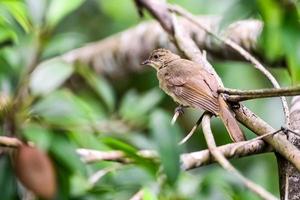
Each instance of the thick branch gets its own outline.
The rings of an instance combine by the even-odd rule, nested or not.
[[[300,198],[300,192],[299,188],[300,182],[300,172],[293,164],[286,160],[278,156],[279,166],[280,187],[280,191],[282,199],[288,200],[290,199],[295,200],[299,200]],[[295,131],[300,131],[300,96],[296,96],[292,99],[291,106],[291,126],[290,128]],[[300,148],[300,137],[296,135],[292,134],[289,134],[289,141],[293,143],[296,147]]]
[[[105,74],[113,78],[123,77],[132,72],[139,72],[147,69],[139,64],[146,59],[150,52],[154,49],[161,47],[170,49],[176,53],[176,48],[169,40],[168,34],[163,30],[157,22],[151,21],[139,24],[135,27],[109,37],[101,41],[90,43],[85,46],[68,52],[60,56],[64,61],[73,63],[78,61],[92,66],[96,72]],[[179,22],[186,34],[193,38],[198,47],[207,51],[208,57],[212,57],[220,59],[224,59],[245,60],[241,56],[222,43],[218,42],[203,30],[199,30],[199,28],[187,20],[179,18]],[[248,50],[255,50],[256,42],[262,28],[262,23],[257,20],[244,20],[231,24],[224,32],[227,38],[235,38],[237,42]],[[200,23],[214,30],[218,30],[220,25],[220,18],[211,16],[198,16],[197,19]]]
[[[272,146],[275,150],[275,151],[279,153],[288,160],[293,163],[295,167],[299,170],[300,170],[300,156],[299,149],[288,141],[286,135],[284,134],[278,133],[278,134],[267,136],[263,139]],[[239,109],[234,110],[236,115],[236,118],[243,124],[251,130],[258,135],[263,135],[277,131],[247,108],[245,106],[241,105]]]
[[[211,115],[209,113],[204,115],[202,122],[202,126],[205,139],[208,146],[209,150],[213,156],[222,167],[236,176],[243,182],[245,186],[255,193],[263,199],[268,200],[276,200],[277,198],[260,186],[245,177],[235,168],[231,164],[224,156],[219,150],[216,145],[210,125],[210,121]]]
[[[267,77],[274,87],[275,88],[280,88],[279,84],[273,75],[267,70],[265,66],[263,66],[261,62],[249,53],[248,51],[232,40],[228,38],[224,38],[224,37],[218,35],[208,27],[198,22],[194,16],[180,7],[176,6],[169,6],[171,10],[179,14],[189,20],[201,29],[205,30],[205,31],[213,36],[217,39],[219,40],[230,47],[237,52],[242,56],[248,61],[252,63],[254,67],[260,71],[263,75]],[[290,115],[288,105],[286,98],[282,96],[281,99],[282,104],[284,113],[285,114],[286,126],[288,127],[290,123],[289,116]]]
[[[280,134],[275,134],[277,135],[265,137],[264,140],[268,142],[275,150],[288,160],[293,163],[298,170],[300,170],[300,151],[292,144],[287,140],[285,136]],[[239,110],[236,110],[236,112],[238,120],[244,124],[255,133],[259,135],[262,135],[274,132],[276,131],[269,125],[265,122],[259,118],[253,113],[245,107],[241,106]],[[189,52],[193,52],[194,48],[195,50],[195,45],[191,44],[192,45],[185,45],[185,48],[190,48]],[[204,55],[199,55],[197,50],[194,51],[197,53],[197,56],[202,56]],[[288,113],[288,109],[287,108],[286,113]],[[173,37],[175,36],[171,35],[169,36]],[[203,59],[199,59],[201,60],[205,60],[205,58]],[[141,4],[144,2],[140,2]],[[189,43],[191,43],[190,41],[189,39]],[[209,67],[209,65],[206,66]]]

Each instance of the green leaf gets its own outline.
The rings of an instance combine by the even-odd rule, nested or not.
[[[140,96],[134,91],[130,91],[126,94],[121,103],[120,109],[120,113],[123,118],[127,120],[130,120],[131,122],[139,125],[145,122],[147,115],[147,113],[153,109],[161,100],[163,96],[163,94],[159,89],[155,88]]]
[[[27,140],[31,141],[40,148],[47,151],[50,146],[52,141],[52,137],[53,133],[52,133],[47,129],[39,125],[35,124],[29,124],[25,126],[23,130],[23,134]]]
[[[179,156],[180,150],[178,144],[179,130],[176,126],[172,126],[170,122],[171,121],[171,117],[161,110],[155,110],[151,115],[150,126],[152,134],[157,144],[157,149],[160,155],[161,160],[163,167],[168,179],[168,182],[173,185],[176,181],[178,177],[180,171],[179,162]]]
[[[82,65],[77,67],[77,71],[85,80],[88,84],[97,94],[104,102],[110,111],[114,111],[113,110],[115,106],[115,95],[113,89],[106,79],[105,78],[100,76],[101,75],[96,76],[95,73],[90,70],[87,66],[82,66]]]
[[[0,25],[0,46],[3,47],[5,45],[10,45],[17,40],[17,36],[15,32],[10,28],[5,26]]]
[[[64,128],[68,130],[72,130],[80,128],[81,131],[85,130],[86,131],[91,131],[92,126],[99,120],[103,118],[103,114],[97,112],[97,109],[93,109],[88,103],[82,100],[77,96],[73,95],[70,91],[66,90],[61,90],[52,93],[39,101],[32,107],[31,114],[41,117],[48,123]]]
[[[7,11],[22,27],[27,33],[30,29],[30,22],[29,22],[25,4],[21,1],[3,0],[1,1],[0,2],[0,14]],[[0,18],[1,19],[5,18],[3,19],[7,22],[12,23],[6,15],[2,15]]]
[[[52,0],[49,6],[49,8],[46,15],[46,21],[49,26],[52,27],[56,26],[64,17],[79,7],[84,1],[85,0]]]
[[[149,188],[145,187],[143,189],[143,200],[158,200],[158,199],[153,191],[152,192]]]
[[[84,43],[85,39],[85,36],[81,34],[72,32],[67,33],[55,34],[47,44],[44,51],[43,52],[43,57],[51,57],[62,54],[73,49],[74,49]]]
[[[1,154],[0,165],[0,188],[3,188],[1,192],[1,199],[18,199],[17,190],[17,181],[14,174],[13,169],[14,169],[11,163],[10,157],[7,155],[3,154],[2,156]]]
[[[70,133],[70,136],[74,142],[80,146],[82,148],[86,148],[98,150],[110,150],[110,148],[106,145],[99,141],[97,137],[92,133],[77,132],[73,131],[75,132]]]
[[[70,186],[71,191],[70,192],[72,196],[76,196],[85,195],[86,192],[92,188],[92,184],[83,176],[79,174],[77,174],[72,176],[70,181],[71,183],[71,188]]]
[[[62,165],[68,169],[71,173],[76,174],[85,175],[86,171],[84,165],[81,161],[79,156],[77,155],[76,151],[76,147],[68,140],[66,136],[65,136],[61,133],[55,133],[57,134],[53,134],[53,141],[56,141],[51,144],[50,151],[54,156],[57,160],[60,165]]]
[[[32,22],[35,26],[35,27],[40,28],[43,26],[45,18],[46,8],[47,10],[47,5],[49,1],[47,0],[37,0],[39,1],[33,0],[25,0],[26,2],[28,13],[30,17]]]
[[[131,159],[133,160],[139,165],[145,168],[146,169],[153,175],[155,174],[158,168],[157,164],[152,160],[150,159],[144,158],[138,155],[137,152],[138,152],[136,148],[128,144],[116,139],[112,138],[101,138],[101,141],[105,144],[111,147],[112,149],[121,151],[125,154]]]
[[[278,2],[279,1],[269,0],[257,0],[260,11],[261,14],[264,21],[264,27],[262,35],[262,43],[261,47],[262,47],[268,59],[272,61],[275,60],[283,54],[282,50],[282,43],[281,26],[280,28],[283,18],[283,11],[280,6]]]
[[[73,66],[59,59],[53,59],[42,63],[35,69],[31,75],[29,85],[31,90],[34,95],[45,95],[53,91],[59,87],[72,75],[73,71]]]

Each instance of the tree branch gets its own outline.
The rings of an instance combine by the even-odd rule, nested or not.
[[[248,61],[252,63],[254,67],[260,71],[261,73],[267,77],[275,88],[280,88],[279,84],[273,75],[267,70],[265,66],[264,66],[253,56],[246,50],[242,47],[233,41],[231,39],[220,36],[215,33],[209,28],[198,22],[194,16],[182,8],[178,6],[169,6],[170,10],[184,17],[189,20],[201,29],[202,29],[233,49],[237,52],[242,56]],[[285,97],[281,97],[281,100],[285,117],[286,122],[286,126],[288,127],[290,123],[289,116],[290,115],[287,101]]]
[[[219,151],[227,158],[236,158],[248,156],[272,151],[272,148],[265,143],[263,140],[258,140],[251,143],[246,142],[248,141],[228,144],[218,147]],[[116,162],[127,163],[131,162],[129,158],[121,151],[114,150],[110,151],[101,151],[89,149],[84,149],[80,148],[76,150],[76,151],[83,161],[87,163],[91,163],[103,161],[112,161]],[[215,159],[210,154],[209,150],[205,150],[182,154],[181,157],[182,168],[185,170],[188,170],[210,164],[215,162]],[[4,136],[0,136],[0,146],[17,148],[23,143],[18,139]],[[156,151],[148,150],[140,150],[137,154],[145,158],[155,159],[159,157]],[[232,150],[236,149],[236,151]]]
[[[244,90],[225,88],[220,88],[217,92],[227,94],[230,95],[226,97],[226,100],[233,102],[238,102],[252,99],[263,98],[271,97],[286,96],[293,96],[300,95],[300,86],[297,86],[293,87],[281,88],[279,89],[275,88],[271,88],[252,90]]]
[[[211,113],[208,113],[204,115],[202,122],[202,127],[205,139],[208,146],[209,150],[214,157],[221,166],[226,170],[230,172],[236,176],[243,182],[246,187],[255,193],[260,197],[263,199],[268,200],[276,200],[277,198],[260,186],[250,180],[242,175],[224,156],[218,149],[215,142],[211,129],[210,124]]]
[[[289,142],[285,136],[286,135],[279,134],[275,134],[277,135],[265,137],[264,140],[270,144],[275,150],[288,160],[293,163],[298,170],[300,170],[300,152],[294,145]],[[238,120],[245,125],[255,133],[259,135],[262,135],[275,132],[277,130],[275,130],[269,125],[245,107],[241,105],[240,109],[235,110],[237,117]],[[191,44],[192,45],[185,45],[185,48],[190,48],[189,52],[196,52],[198,56],[202,56],[198,54],[198,50],[195,49],[195,45]],[[143,2],[148,0],[146,0],[140,1],[140,4],[143,5]],[[205,60],[205,58],[201,58],[198,60]],[[169,36],[173,37],[175,36],[171,35]],[[152,11],[150,12],[156,12],[154,11],[156,10]],[[190,42],[192,40],[189,40],[189,44]],[[209,67],[209,65],[206,66]]]
[[[279,165],[280,189],[281,198],[287,200],[292,199],[299,199],[300,195],[299,184],[300,186],[300,171],[291,163],[285,159],[280,156],[277,156],[278,161]],[[298,132],[300,131],[300,96],[296,96],[292,98],[291,107],[291,129]],[[293,143],[297,148],[300,148],[300,137],[294,134],[289,134],[288,137],[289,141]]]
[[[278,134],[267,136],[264,138],[264,142],[265,141],[271,145],[275,150],[277,152],[282,155],[285,159],[289,160],[299,171],[300,169],[300,158],[299,149],[290,142],[287,140],[287,136],[284,134],[278,133]],[[248,128],[258,135],[263,135],[274,132],[277,131],[247,108],[245,106],[241,105],[239,109],[235,109],[234,111],[238,120]]]
[[[60,58],[69,63],[81,62],[94,68],[96,72],[104,74],[112,78],[121,78],[133,72],[140,72],[147,69],[139,64],[146,59],[150,52],[154,49],[161,47],[170,49],[176,53],[176,48],[169,40],[169,36],[160,26],[156,21],[149,21],[140,24],[132,28],[111,36],[105,39],[85,45],[85,46],[68,52],[60,56]],[[198,47],[207,51],[208,57],[212,57],[218,59],[243,60],[245,59],[222,43],[218,42],[203,30],[199,30],[199,28],[189,21],[180,17],[178,21],[185,31],[196,43]],[[233,23],[224,31],[224,35],[229,38],[234,38],[236,42],[237,42],[249,51],[255,51],[256,42],[262,28],[262,23],[258,20],[244,20]],[[198,16],[197,19],[200,23],[214,30],[218,30],[220,25],[221,18],[216,16]]]

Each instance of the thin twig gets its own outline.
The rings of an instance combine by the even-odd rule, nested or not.
[[[208,113],[204,115],[202,122],[202,126],[205,138],[209,149],[211,153],[215,158],[220,165],[226,170],[236,175],[243,182],[246,187],[255,193],[260,197],[263,199],[268,200],[277,200],[277,198],[260,186],[245,177],[235,168],[229,162],[218,149],[215,142],[213,135],[211,130],[210,123],[211,114]]]
[[[222,88],[218,89],[218,93],[222,93],[230,95],[226,97],[227,100],[233,102],[245,101],[246,100],[261,98],[273,97],[286,96],[293,96],[300,95],[300,86],[294,86],[296,87],[278,88],[269,88],[253,90],[243,90],[227,88]]]
[[[243,144],[238,145],[233,148],[232,150],[232,154],[235,154],[236,151],[243,146],[249,144],[258,140],[260,140],[268,136],[274,135],[280,132],[282,130],[280,129],[274,132],[265,134],[254,138],[250,140],[248,140]]]
[[[189,20],[197,26],[203,30],[210,34],[230,47],[235,50],[247,60],[253,64],[255,68],[262,72],[270,81],[273,85],[276,88],[280,88],[279,84],[272,74],[254,57],[247,51],[243,48],[233,41],[229,39],[218,35],[202,24],[197,21],[194,16],[182,8],[178,6],[169,5],[169,9],[174,12],[184,17]],[[281,97],[281,100],[285,117],[285,123],[288,128],[290,124],[289,113],[290,115],[287,101],[285,97]]]

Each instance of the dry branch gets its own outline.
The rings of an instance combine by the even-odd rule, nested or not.
[[[217,91],[220,93],[228,94],[229,96],[226,97],[227,100],[232,102],[236,102],[254,99],[261,98],[273,97],[284,96],[293,96],[300,95],[300,86],[297,86],[293,87],[281,88],[279,89],[275,88],[271,88],[252,90],[242,90],[236,89],[222,88]]]
[[[154,49],[160,47],[166,48],[176,52],[176,48],[169,40],[168,34],[163,30],[157,22],[151,21],[148,22],[144,22],[132,28],[111,36],[105,39],[85,45],[85,46],[68,52],[60,56],[64,60],[71,63],[78,62],[84,63],[93,67],[96,72],[105,74],[111,77],[116,78],[125,76],[130,73],[144,71],[145,67],[141,66],[140,64],[149,54]],[[218,42],[208,34],[187,20],[179,18],[179,21],[185,31],[196,43],[199,48],[207,50],[208,58],[213,57],[213,58],[222,59],[245,60],[241,56],[222,43]],[[235,38],[237,42],[249,51],[254,51],[256,42],[262,28],[262,23],[257,20],[244,20],[232,24],[224,31],[224,35],[229,38]],[[196,20],[213,30],[218,30],[220,25],[220,17],[214,16],[198,16]]]
[[[218,149],[215,142],[212,131],[211,132],[210,122],[211,114],[207,113],[208,114],[205,114],[202,121],[202,125],[204,136],[210,152],[220,165],[226,170],[230,172],[236,176],[243,182],[246,187],[255,193],[260,197],[263,199],[268,200],[276,200],[277,198],[260,186],[245,177],[235,168],[231,164]]]
[[[228,38],[224,38],[224,37],[218,35],[208,27],[198,22],[194,16],[182,8],[178,6],[169,6],[170,10],[174,11],[175,12],[189,20],[201,29],[205,30],[205,31],[213,36],[217,39],[219,40],[230,47],[237,52],[242,56],[248,61],[253,64],[253,66],[257,69],[266,77],[267,77],[274,87],[275,88],[279,89],[280,87],[279,83],[278,82],[272,74],[267,70],[265,66],[263,66],[261,62],[249,53],[248,51],[232,40]],[[290,123],[289,116],[290,115],[288,105],[286,98],[282,96],[281,99],[282,104],[286,122],[285,122],[287,127],[288,127]]]
[[[300,170],[300,151],[293,144],[289,142],[285,136],[280,134],[275,134],[277,135],[266,137],[263,139],[270,144],[275,150],[292,163],[293,163],[298,170]],[[262,135],[275,132],[277,130],[275,130],[269,125],[245,107],[241,105],[240,109],[235,110],[237,117],[238,120],[245,125],[255,133],[259,135]],[[191,44],[193,45],[186,45],[183,47],[191,49],[187,51],[189,52],[196,52],[198,56],[202,56],[197,53],[199,51],[195,49],[195,45]],[[147,1],[148,0],[139,0],[139,4],[144,6],[148,5],[143,3]],[[149,10],[152,12],[156,12],[156,10]],[[166,30],[166,32],[170,33],[170,30]],[[205,60],[205,58],[200,58],[200,60]],[[150,13],[154,16],[156,16],[156,14]],[[172,35],[170,35],[170,37],[175,37]],[[288,110],[286,110],[286,113],[288,113]],[[180,41],[181,40],[177,40],[177,42]],[[194,58],[194,55],[193,57],[190,58]],[[157,20],[159,20],[158,17]]]
[[[261,140],[256,141],[251,143],[243,142],[228,144],[218,147],[219,151],[227,158],[236,158],[248,156],[268,152],[272,150],[265,142]],[[116,162],[127,163],[131,161],[125,154],[120,151],[112,150],[114,151],[101,151],[89,149],[77,149],[76,151],[83,161],[87,163],[91,163],[103,161],[112,161]],[[182,168],[185,170],[188,170],[215,162],[215,160],[210,154],[209,150],[205,150],[182,154],[181,157]],[[22,143],[19,139],[10,137],[2,136],[0,142],[0,146],[18,148]],[[157,152],[150,150],[141,150],[137,154],[145,158],[155,159],[158,158]],[[233,149],[238,149],[233,154]],[[241,146],[240,148],[236,148],[237,146]]]

